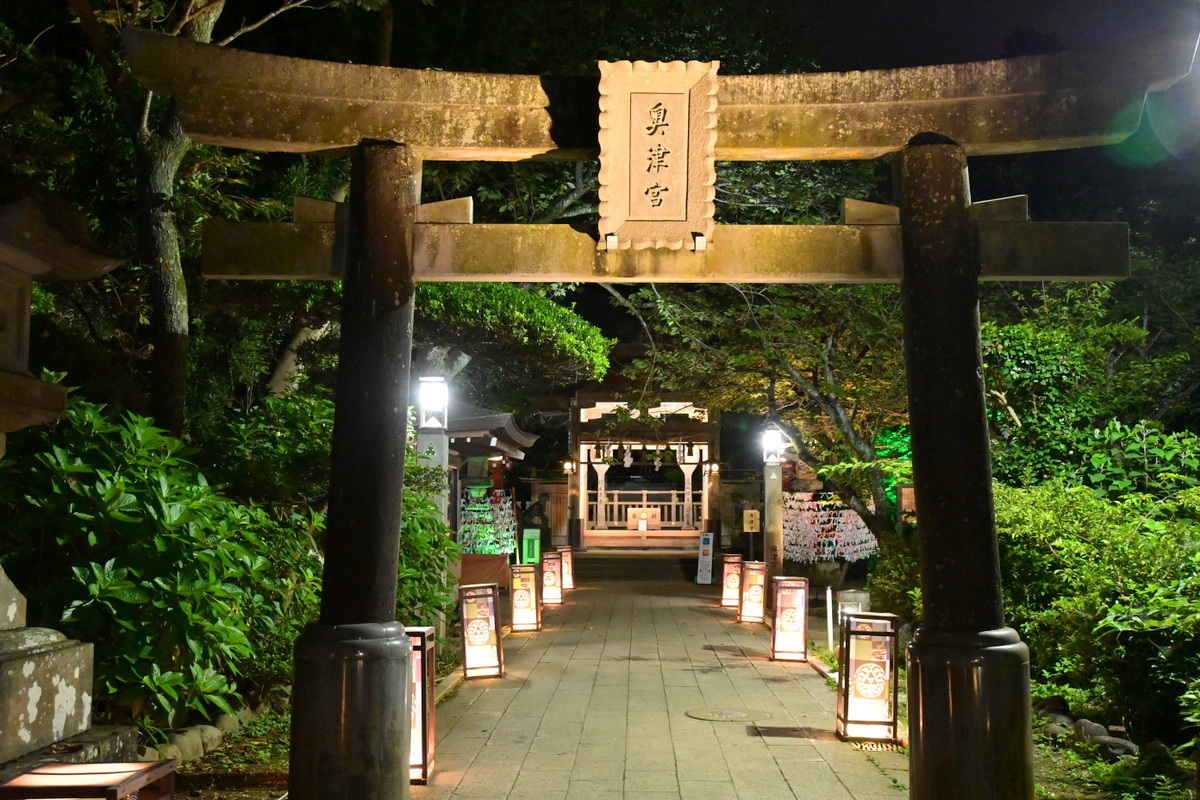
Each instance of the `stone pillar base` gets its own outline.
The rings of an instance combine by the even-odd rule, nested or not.
[[[413,661],[410,639],[398,622],[343,625],[310,624],[297,642],[293,698],[289,789],[292,800],[325,800],[329,798],[375,798],[379,800],[404,800],[409,797],[411,694]]]
[[[979,800],[1033,800],[1031,713],[1028,649],[1011,627],[977,632],[935,631],[921,625],[915,633],[907,651],[910,728],[910,800],[941,800],[951,797]]]

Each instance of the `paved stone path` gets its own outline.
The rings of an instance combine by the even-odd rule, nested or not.
[[[736,624],[732,610],[717,607],[717,588],[677,580],[596,582],[569,592],[565,605],[546,608],[542,632],[511,634],[504,639],[507,677],[467,681],[437,707],[436,771],[429,786],[412,786],[413,800],[453,798],[527,798],[531,800],[613,800],[617,798],[872,800],[901,800],[907,796],[907,757],[892,752],[866,753],[834,738],[834,692],[809,664],[773,662],[768,658],[769,630],[762,625]],[[700,709],[754,713],[763,719],[712,722],[689,717],[686,712]]]

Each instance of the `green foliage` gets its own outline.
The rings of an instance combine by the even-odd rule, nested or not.
[[[1143,420],[1131,425],[1111,419],[1104,428],[1095,429],[1079,443],[1086,459],[1079,469],[1081,482],[1092,487],[1099,496],[1116,498],[1123,495],[1139,493],[1165,498],[1184,490],[1200,486],[1200,437],[1190,432],[1168,433],[1154,423]]]
[[[434,502],[434,497],[447,490],[447,472],[431,462],[428,454],[417,450],[412,439],[406,443],[402,522],[397,584],[397,619],[408,625],[433,625],[453,610],[456,599],[449,565],[459,557],[459,549],[443,516]],[[416,429],[410,417],[410,432]]]
[[[996,509],[1006,609],[1010,621],[1030,646],[1035,676],[1045,683],[1072,686],[1089,696],[1107,718],[1122,720],[1135,737],[1180,741],[1182,734],[1181,702],[1200,665],[1194,630],[1196,621],[1189,616],[1188,603],[1195,604],[1200,527],[1193,520],[1188,498],[1156,502],[1151,515],[1146,498],[1102,499],[1086,488],[1052,483],[1020,489],[996,485]],[[1194,706],[1182,711],[1195,714]]]
[[[1146,351],[1147,332],[1132,322],[1112,319],[1109,285],[1066,286],[991,299],[990,306],[998,319],[984,323],[981,330],[993,447],[995,477],[1012,485],[1025,485],[1069,474],[1080,459],[1080,452],[1089,431],[1114,418],[1132,419],[1148,408],[1146,398],[1154,396],[1181,362],[1181,354],[1152,355]],[[1015,315],[1007,307],[1018,306]]]
[[[1117,631],[1118,645],[1124,651],[1149,653],[1151,658],[1147,667],[1157,686],[1180,689],[1179,698],[1183,719],[1191,724],[1192,747],[1200,746],[1200,609],[1200,536],[1185,543],[1180,557],[1170,559],[1175,568],[1158,582],[1139,585],[1111,606],[1098,626],[1101,631]],[[1190,493],[1193,504],[1200,497],[1200,490],[1192,489]]]
[[[329,477],[334,408],[330,400],[300,393],[264,398],[249,410],[232,412],[221,429],[207,445],[205,454],[209,472],[228,485],[236,496],[276,505],[308,504],[325,495]]]
[[[486,361],[504,363],[510,379],[521,374],[546,377],[561,383],[602,378],[608,369],[608,354],[613,342],[602,335],[598,329],[568,309],[536,293],[508,284],[423,283],[416,298],[421,340],[436,344],[465,339],[471,340],[463,349]]]
[[[785,424],[802,460],[816,469],[849,462],[853,464],[830,476],[841,499],[864,519],[869,528],[883,541],[895,528],[891,499],[887,495],[875,445],[879,433],[906,421],[906,390],[902,360],[900,298],[893,286],[717,285],[698,287],[661,284],[639,290],[628,299],[654,337],[646,357],[633,361],[628,374],[646,381],[656,390],[683,392],[694,402],[716,408],[762,414]]]
[[[452,580],[447,568],[450,562],[457,558],[459,551],[442,516],[430,498],[405,488],[398,577],[397,618],[407,625],[432,625],[453,609],[455,601]]]
[[[66,632],[96,644],[96,694],[110,719],[131,719],[151,734],[181,722],[191,713],[206,717],[230,709],[240,676],[271,677],[271,665],[260,663],[260,651],[288,635],[278,624],[285,618],[301,618],[313,612],[320,571],[311,534],[318,521],[298,514],[274,514],[261,507],[238,505],[213,488],[185,457],[185,446],[135,414],[111,419],[101,407],[73,398],[64,421],[12,440],[11,457],[0,464],[0,509],[7,520],[4,553],[15,574],[24,576],[31,606],[49,625],[61,621]]]

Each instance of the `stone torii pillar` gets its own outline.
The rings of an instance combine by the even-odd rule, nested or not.
[[[292,725],[289,789],[295,800],[315,800],[336,797],[404,798],[408,796],[412,649],[403,625],[394,618],[412,339],[414,282],[411,233],[420,197],[422,160],[409,148],[389,142],[367,142],[356,147],[351,201],[351,255],[343,286],[342,323],[320,620],[308,626],[297,643]]]
[[[978,318],[978,260],[969,213],[970,200],[965,153],[951,140],[933,133],[916,136],[896,158],[905,269],[901,284],[915,491],[920,509],[919,550],[925,622],[918,627],[909,648],[910,788],[912,798],[936,798],[952,785],[954,796],[979,800],[1004,800],[1033,797],[1029,652],[1014,630],[1004,625]]]

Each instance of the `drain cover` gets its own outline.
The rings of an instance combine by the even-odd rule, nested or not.
[[[744,709],[697,709],[687,711],[686,715],[692,718],[709,721],[748,722],[772,718],[768,712]]]
[[[862,742],[855,742],[853,746],[857,750],[869,752],[895,752],[903,750],[902,746],[893,742],[875,742],[866,741]]]

